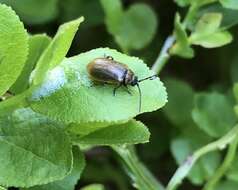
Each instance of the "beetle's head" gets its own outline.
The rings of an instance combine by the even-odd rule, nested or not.
[[[126,73],[125,78],[124,80],[125,84],[129,84],[130,85],[135,86],[138,81],[138,77],[134,75],[133,71],[129,69],[128,69]]]
[[[138,77],[134,75],[133,76],[131,82],[130,80],[130,85],[134,86],[138,84]]]

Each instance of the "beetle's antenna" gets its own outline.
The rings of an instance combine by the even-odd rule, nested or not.
[[[140,83],[136,83],[137,89],[138,87],[139,95],[139,114],[141,111],[141,90],[139,84]]]
[[[150,79],[151,80],[155,79],[157,76],[158,75],[154,75],[147,77],[143,79],[138,80],[138,83],[143,81],[146,80]]]

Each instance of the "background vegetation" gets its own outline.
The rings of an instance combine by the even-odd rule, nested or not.
[[[85,20],[81,25],[66,56],[70,57],[100,47],[108,47],[122,52],[127,55],[139,57],[159,75],[160,80],[164,82],[168,95],[168,103],[161,109],[157,111],[140,115],[135,118],[143,122],[149,129],[151,134],[149,143],[136,145],[136,149],[138,156],[155,177],[164,185],[169,184],[168,189],[175,189],[185,176],[186,178],[177,189],[190,190],[202,189],[207,190],[236,190],[238,186],[238,154],[236,149],[238,141],[238,134],[236,125],[238,109],[235,104],[238,97],[238,55],[237,53],[238,43],[237,37],[238,31],[238,2],[234,0],[178,0],[174,1],[170,0],[82,0],[18,0],[0,0],[0,3],[4,3],[12,7],[23,23],[28,33],[33,35],[43,33],[53,38],[61,24],[84,16]],[[87,164],[76,187],[78,189],[86,185],[94,183],[103,184],[106,189],[116,189],[125,190],[133,188],[131,183],[140,184],[133,173],[134,168],[130,169],[131,163],[127,163],[128,159],[118,147],[114,147],[115,152],[104,146],[89,148],[88,145],[82,148],[85,152]],[[30,42],[30,54],[38,61],[39,55],[34,55],[34,52],[42,52],[49,43],[51,38],[39,36]],[[21,75],[10,89],[11,94],[19,94],[25,91],[28,87],[25,77]],[[39,66],[33,83],[38,84],[43,80],[42,67]],[[49,108],[52,104],[45,102],[31,106],[35,109],[41,111]],[[96,57],[103,51],[121,57],[111,50],[99,49],[86,56]],[[164,94],[153,97],[158,99],[157,109],[162,106]],[[69,43],[68,38],[62,39],[57,32],[59,40],[55,42],[61,44]],[[59,53],[49,64],[48,69],[56,65]],[[30,65],[25,72],[28,78],[35,65]],[[124,160],[127,170],[131,179],[126,174],[122,166],[122,160]],[[67,141],[59,131],[56,143],[61,139]],[[138,166],[139,170],[144,167],[138,160],[134,164]],[[45,128],[38,132],[43,136],[49,129]],[[99,144],[86,139],[85,142],[92,145]],[[11,120],[1,120],[0,124],[10,123]],[[153,183],[153,177],[148,174],[149,182]],[[24,48],[16,48],[12,53],[22,50]],[[77,26],[82,20],[70,24]],[[98,185],[92,189],[102,189],[102,186]],[[73,35],[73,30],[69,29],[68,35]],[[138,143],[146,141],[145,139],[137,139]],[[6,111],[6,107],[2,104],[1,110]],[[61,120],[62,116],[56,117],[53,113],[54,118]],[[118,116],[121,110],[114,110]],[[137,132],[134,136],[127,137],[136,139]],[[41,121],[42,117],[33,115],[37,118]],[[29,189],[45,188],[40,186]],[[37,40],[42,42],[39,48]],[[147,91],[154,90],[147,86]],[[24,113],[17,113],[24,118]],[[53,185],[46,189],[54,189]],[[75,155],[79,149],[74,149]],[[61,27],[62,31],[68,29]],[[128,58],[130,63],[134,60]],[[180,164],[180,169],[175,173]],[[143,173],[149,172],[142,169]],[[126,56],[120,59],[126,60]],[[139,185],[139,189],[145,189]],[[84,60],[88,58],[78,58]],[[80,138],[80,143],[84,144]]]

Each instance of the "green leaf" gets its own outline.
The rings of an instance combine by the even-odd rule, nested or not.
[[[58,14],[58,5],[57,7],[58,0],[23,0],[19,1],[13,0],[0,0],[0,3],[4,3],[12,7],[17,13],[24,22],[25,23],[32,25],[33,24],[41,24],[52,21],[54,19],[55,19]]]
[[[86,186],[80,189],[81,190],[105,190],[104,186],[100,184],[92,184],[87,186]]]
[[[228,181],[230,180],[222,182],[217,185],[216,190],[237,190],[238,184],[238,183],[234,181]]]
[[[199,10],[198,15],[204,15],[206,13],[219,13],[223,15],[220,28],[225,29],[229,28],[237,24],[238,24],[238,18],[237,20],[238,12],[237,10],[233,10],[222,7],[219,3],[215,3],[208,6],[203,7],[200,9]]]
[[[141,49],[150,43],[155,35],[157,27],[157,21],[155,13],[152,10],[149,6],[145,4],[140,3],[142,4],[136,3],[138,4],[133,4],[124,14],[123,21],[121,27],[121,31],[118,37],[116,33],[116,40],[120,46],[126,49]]]
[[[32,92],[32,96],[28,98],[28,100],[32,108],[38,112],[45,114],[51,118],[69,123],[105,122],[119,122],[128,120],[139,114],[139,95],[137,87],[128,86],[132,94],[130,95],[122,88],[118,89],[116,96],[113,96],[114,85],[110,85],[94,84],[89,78],[86,67],[92,61],[96,58],[104,57],[106,55],[110,55],[117,61],[125,64],[137,75],[139,79],[150,76],[154,74],[141,60],[135,57],[130,57],[113,50],[106,48],[98,48],[71,58],[66,59],[58,66],[49,72],[43,84],[39,86],[39,88]],[[167,100],[167,94],[162,82],[158,79],[143,81],[140,85],[142,93],[142,103],[141,112],[147,112],[156,110],[164,106]]]
[[[227,44],[231,42],[233,38],[231,34],[227,31],[221,31],[219,28],[222,18],[222,14],[218,13],[205,13],[200,19],[197,24],[195,28],[195,30],[192,34],[189,39],[190,43],[197,45],[200,45],[206,48],[210,48],[219,47]]]
[[[75,34],[76,33],[81,22],[83,22],[84,18],[80,16],[80,18],[64,24],[60,26],[55,36],[45,51],[44,51],[39,60],[34,71],[33,80],[32,82],[34,85],[39,84],[43,81],[48,70],[51,69],[60,63],[65,57],[69,49]]]
[[[184,128],[188,126],[194,125],[194,123],[192,119],[191,114],[194,104],[194,92],[190,85],[178,79],[174,79],[170,78],[165,81],[165,85],[167,89],[168,93],[168,102],[163,109],[164,112],[171,122],[175,125],[179,127]]]
[[[171,150],[174,157],[175,157],[176,161],[179,165],[183,163],[194,151],[208,143],[209,141],[207,137],[201,136],[200,137],[198,133],[194,133],[194,134],[187,136],[181,136],[176,138],[172,140],[171,146]],[[206,155],[196,162],[189,174],[188,179],[194,184],[200,185],[202,184],[213,175],[219,165],[220,161],[220,157],[219,152],[213,152]]]
[[[60,16],[59,20],[60,19],[64,22],[72,20],[79,17],[79,16],[83,15],[86,21],[81,27],[90,27],[98,25],[103,23],[104,16],[102,7],[99,0],[86,0],[88,1],[82,0],[68,0],[66,1],[59,1],[60,5],[60,11],[61,9]]]
[[[80,151],[78,147],[73,147],[73,153],[74,157],[73,162],[73,168],[70,174],[63,179],[62,180],[53,182],[45,185],[39,186],[35,186],[31,188],[23,189],[21,190],[74,190],[77,183],[85,166],[85,161],[83,153]]]
[[[206,48],[211,48],[220,47],[230,43],[233,39],[232,35],[228,32],[226,31],[222,31],[224,32],[216,32],[212,34],[203,36],[194,36],[190,38],[190,39],[193,44],[200,45]]]
[[[74,143],[78,144],[95,145],[116,145],[133,144],[144,143],[149,141],[150,134],[148,130],[144,124],[138,121],[132,120],[124,124],[114,125],[101,129],[98,130],[87,135],[81,137],[77,137],[73,139]]]
[[[223,7],[231,9],[238,9],[238,4],[237,0],[219,0]]]
[[[175,21],[174,25],[175,29],[174,34],[176,38],[176,42],[172,47],[170,50],[170,53],[174,55],[178,55],[185,58],[190,58],[194,57],[194,52],[192,48],[190,46],[186,32],[182,25],[180,21],[180,15],[178,14],[177,13],[175,17]]]
[[[219,27],[221,23],[222,18],[222,14],[218,13],[207,13],[203,15],[198,22],[195,29],[195,35],[196,33],[200,35],[203,34],[211,34],[216,31]]]
[[[50,42],[51,38],[44,34],[40,34],[36,35],[30,36],[29,41],[29,54],[26,62],[21,74],[11,88],[10,91],[15,94],[18,94],[22,92],[27,89],[29,85],[29,81],[30,75],[38,60],[42,53],[46,48]]]
[[[194,5],[199,8],[202,6],[206,5],[207,4],[213,3],[215,1],[213,0],[174,0],[179,6],[184,7],[190,5]]]
[[[68,175],[71,170],[72,160],[72,149],[70,140],[62,129],[62,126],[50,121],[45,117],[35,113],[29,109],[19,109],[7,116],[0,116],[0,155],[1,153],[0,162],[1,162],[0,169],[0,184],[5,186],[26,187],[48,183],[57,180],[59,180]]]
[[[4,94],[15,81],[20,74],[26,60],[28,52],[28,38],[27,33],[24,28],[23,24],[15,13],[11,8],[6,6],[7,5],[0,4],[0,96]]]
[[[196,95],[195,100],[195,106],[192,112],[192,116],[195,122],[198,126],[200,128],[205,132],[212,137],[220,137],[227,133],[234,125],[236,121],[236,118],[233,110],[233,106],[229,98],[229,97],[226,96],[222,94],[215,92],[211,93],[201,93]]]
[[[188,6],[191,2],[191,0],[174,0],[179,6],[183,7]]]
[[[116,41],[123,51],[128,51],[134,49],[141,49],[150,43],[154,36],[156,32],[157,25],[157,21],[155,13],[153,11],[148,5],[140,3],[136,3],[130,6],[128,10],[124,11],[121,4],[121,0],[115,0],[111,3],[110,0],[100,0],[103,7],[104,11],[106,15],[106,23],[108,30],[114,37]]]
[[[68,130],[72,133],[78,135],[86,135],[100,129],[107,127],[114,124],[112,123],[114,122],[87,122],[85,123],[71,123],[67,126],[69,127]],[[128,121],[121,121],[122,123],[126,123]],[[116,122],[115,123],[116,125]]]
[[[112,1],[108,0],[100,0],[102,6],[105,13],[105,20],[107,27],[108,31],[112,34],[118,34],[120,31],[122,21],[123,13],[124,15],[123,11],[122,4],[120,0],[116,0]]]

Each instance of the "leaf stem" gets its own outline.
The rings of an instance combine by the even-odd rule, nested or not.
[[[173,36],[169,36],[165,41],[163,46],[159,54],[159,55],[156,60],[152,67],[152,69],[155,73],[159,73],[162,69],[164,66],[168,61],[171,56],[168,51],[169,51],[170,47],[171,48],[175,41],[175,37]]]
[[[141,163],[136,154],[133,146],[128,147],[126,146],[112,146],[112,149],[119,154],[122,159],[126,165],[126,167],[129,173],[129,175],[133,181],[133,184],[135,188],[142,190],[164,190],[164,188],[155,178],[143,164],[144,163]]]
[[[190,6],[188,11],[184,19],[182,24],[185,29],[193,20],[196,15],[197,9],[198,11],[199,6],[195,3],[196,4],[193,4]]]
[[[238,125],[237,125],[232,129],[225,135],[216,141],[213,142],[199,149],[192,154],[194,155],[189,156],[182,165],[178,168],[173,176],[169,182],[167,186],[166,190],[175,190],[177,187],[188,174],[192,167],[199,158],[209,152],[221,149],[223,149],[228,145],[234,142],[234,140],[237,140],[238,134]]]
[[[152,69],[155,73],[159,74],[160,72],[168,61],[170,59],[171,55],[170,53],[169,55],[169,50],[173,45],[175,43],[176,39],[174,35],[169,35],[171,36],[168,36],[164,43],[158,56],[155,62],[152,67]],[[188,11],[182,24],[185,29],[189,23],[192,22],[193,19],[195,15],[197,8],[198,8],[196,4],[192,5],[191,5]]]
[[[222,164],[217,170],[211,178],[204,187],[203,190],[214,190],[216,186],[219,181],[223,176],[228,169],[229,169],[231,164],[235,157],[238,144],[238,138],[235,138],[233,142],[230,144],[226,155],[224,160]]]

